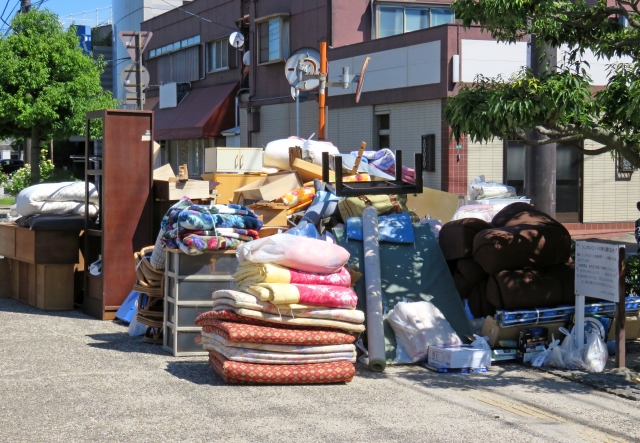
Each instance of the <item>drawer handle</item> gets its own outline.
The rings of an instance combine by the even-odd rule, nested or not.
[[[236,155],[234,162],[234,167],[237,168],[238,168],[238,159],[239,155]]]
[[[243,166],[244,160],[244,155],[241,155],[240,162],[240,168],[244,167]]]

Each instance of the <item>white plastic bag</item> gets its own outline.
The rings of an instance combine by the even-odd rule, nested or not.
[[[396,340],[404,352],[397,352],[393,363],[400,364],[414,363],[427,358],[429,346],[441,345],[452,346],[460,346],[462,343],[460,339],[438,308],[430,302],[421,301],[412,303],[400,302],[389,313],[387,318],[396,336]]]
[[[330,142],[317,141],[309,139],[304,142],[302,155],[304,159],[309,160],[313,163],[319,166],[322,166],[322,152],[328,152],[331,156],[340,155],[339,149]]]
[[[566,328],[560,328],[560,331],[566,335],[560,347],[565,369],[574,370],[582,370],[585,366],[582,356],[582,352],[575,348],[575,338]]]
[[[275,140],[267,144],[264,151],[263,163],[265,167],[272,167],[284,170],[290,170],[289,159],[289,147],[298,147],[302,148],[306,140],[295,137],[291,137],[287,139]]]
[[[476,339],[475,341],[471,343],[471,347],[474,348],[487,350],[491,350],[491,348],[488,342],[489,337],[483,337],[476,334],[473,335]]]
[[[495,182],[485,182],[485,175],[480,175],[472,180],[468,188],[469,195],[472,200],[485,199],[491,199],[512,197],[516,197],[516,191],[514,187]]]
[[[552,334],[552,342],[549,346],[548,353],[543,363],[544,366],[546,366],[558,369],[564,369],[564,363],[562,354],[560,346],[560,340],[555,340]]]
[[[133,316],[129,325],[129,335],[132,336],[140,336],[144,335],[147,329],[147,326],[137,321],[137,309],[136,307],[136,311]]]
[[[600,336],[598,332],[587,332],[587,342],[584,351],[583,358],[587,371],[592,372],[601,372],[604,370],[608,357],[608,352],[607,347],[603,340]]]

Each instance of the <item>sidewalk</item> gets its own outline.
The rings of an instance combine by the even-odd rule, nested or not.
[[[67,442],[106,441],[146,442],[165,441],[336,441],[525,442],[640,441],[640,403],[597,391],[577,383],[513,364],[492,367],[488,374],[436,374],[419,367],[391,367],[381,374],[373,374],[361,365],[353,382],[347,385],[301,386],[236,386],[223,384],[208,367],[206,358],[174,358],[164,353],[159,346],[148,345],[128,335],[126,327],[118,323],[93,320],[76,311],[53,314],[42,312],[14,300],[0,298],[0,442],[62,441]]]

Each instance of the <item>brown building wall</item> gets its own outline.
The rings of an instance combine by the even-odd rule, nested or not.
[[[371,40],[371,29],[372,17],[370,4],[372,0],[331,0],[331,14],[332,26],[331,37],[329,44],[334,48],[365,42]]]

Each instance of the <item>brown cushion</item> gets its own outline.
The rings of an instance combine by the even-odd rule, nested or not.
[[[507,206],[497,213],[492,220],[491,224],[495,227],[502,227],[513,226],[521,224],[527,224],[531,225],[542,224],[562,225],[560,223],[542,211],[527,203],[514,203]]]
[[[473,257],[488,274],[496,274],[505,270],[516,270],[528,268],[541,268],[569,262],[571,250],[571,238],[569,232],[561,224],[543,224],[533,225],[521,224],[521,225],[490,229],[485,230],[477,234],[474,240]]]
[[[475,318],[483,318],[489,315],[495,315],[496,310],[488,301],[486,297],[487,285],[487,280],[482,280],[473,289],[468,300],[469,309]]]
[[[473,288],[461,273],[457,269],[453,275],[453,279],[458,293],[461,299],[465,299],[469,297]]]
[[[457,270],[461,275],[468,283],[471,288],[475,287],[478,282],[488,279],[488,275],[480,265],[476,262],[474,258],[463,258],[458,260],[457,266]]]
[[[510,310],[555,307],[559,305],[572,304],[574,300],[571,282],[574,278],[574,270],[572,265],[562,264],[546,268],[505,271],[489,277],[486,292],[486,300],[496,309],[503,309]]]
[[[472,257],[473,245],[474,238],[478,232],[488,229],[492,227],[489,223],[483,220],[472,218],[464,218],[466,219],[457,220],[447,223],[441,228],[439,236],[439,243],[446,260],[452,260],[465,257]]]

